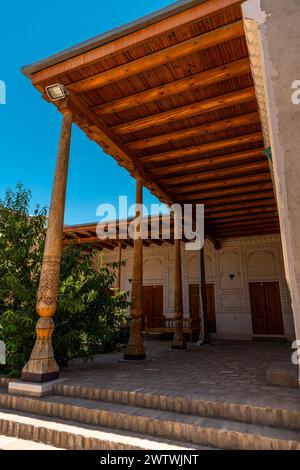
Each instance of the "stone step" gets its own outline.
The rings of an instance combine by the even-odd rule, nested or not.
[[[46,417],[25,413],[9,413],[0,411],[0,433],[6,434],[0,437],[0,449],[29,450],[64,449],[71,450],[165,450],[169,451],[184,450],[209,450],[209,447],[191,445],[165,439],[160,439],[135,433],[124,432],[113,429],[104,428],[57,419],[45,418]]]
[[[97,401],[136,406],[149,409],[196,415],[198,416],[225,419],[246,423],[260,425],[264,425],[297,431],[300,431],[300,402],[288,404],[279,403],[276,405],[262,404],[261,398],[258,403],[252,402],[241,403],[222,400],[199,398],[189,398],[186,393],[181,396],[150,393],[145,393],[141,391],[134,391],[76,386],[63,383],[58,383],[54,385],[54,394],[67,397],[73,397]]]
[[[30,440],[27,440],[13,437],[5,436],[0,434],[0,450],[62,450],[64,449],[54,447],[54,446],[43,444],[38,442],[34,442]]]
[[[226,449],[300,450],[300,433],[293,431],[275,428],[268,426],[243,423],[227,420],[159,410],[150,409],[121,404],[114,404],[106,402],[59,396],[56,395],[41,399],[32,398],[2,393],[0,397],[0,407],[15,410],[37,414],[41,416],[50,416],[87,424],[131,432],[135,432],[152,436],[200,445]]]

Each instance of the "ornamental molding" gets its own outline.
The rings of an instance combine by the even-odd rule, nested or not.
[[[281,245],[281,241],[279,233],[278,235],[260,236],[258,236],[246,237],[222,240],[221,243],[222,247],[235,246],[235,247],[249,245],[255,245],[259,244],[260,248],[264,245],[268,246],[271,244],[277,244]]]
[[[268,118],[266,93],[264,83],[264,78],[263,55],[261,46],[260,31],[259,25],[256,20],[244,17],[244,26],[250,61],[252,74],[256,93],[264,138],[265,148],[271,147],[271,143]]]

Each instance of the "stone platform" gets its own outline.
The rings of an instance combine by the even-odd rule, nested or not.
[[[293,403],[297,404],[300,400],[300,390],[274,386],[270,386],[267,381],[267,372],[273,364],[279,361],[287,367],[291,364],[292,349],[288,342],[252,342],[222,341],[214,342],[210,345],[198,346],[189,342],[187,351],[175,351],[170,349],[170,341],[145,341],[147,361],[136,362],[122,361],[123,353],[116,353],[99,356],[92,362],[86,363],[77,360],[66,370],[61,372],[60,378],[68,379],[68,385],[95,388],[159,394],[167,394],[200,398],[235,401],[241,403],[257,402],[261,404],[269,404],[271,399],[274,404],[287,403]]]
[[[7,381],[3,381],[0,391],[0,434],[33,441],[66,449],[199,449],[276,449],[285,450],[300,449],[300,390],[267,384],[266,373],[272,363],[279,360],[289,364],[291,351],[288,343],[251,343],[221,342],[198,348],[191,344],[188,351],[172,351],[168,342],[145,342],[148,360],[140,363],[121,362],[122,353],[100,356],[92,363],[85,364],[78,361],[60,375],[64,382],[54,384],[53,395],[41,398],[25,397],[7,392]]]

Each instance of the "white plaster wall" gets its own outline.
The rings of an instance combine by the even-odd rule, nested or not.
[[[271,236],[243,238],[239,239],[229,239],[223,242],[221,250],[216,251],[210,242],[205,243],[206,282],[214,284],[217,332],[214,337],[230,339],[252,339],[252,322],[249,289],[249,282],[260,282],[275,281],[279,282],[285,333],[286,337],[293,338],[294,330],[289,292],[285,280],[280,236]],[[164,291],[164,315],[173,317],[173,262],[173,246],[164,242],[161,246],[153,245],[144,248],[144,285],[163,285]],[[184,312],[185,317],[189,315],[189,284],[199,284],[200,262],[199,252],[187,252],[182,244],[182,272]],[[126,261],[126,266],[122,267],[121,288],[125,290],[130,290],[130,284],[129,280],[132,276],[132,260],[133,252],[132,248],[123,249],[123,257]],[[103,250],[102,255],[105,262],[117,261],[117,251]],[[234,274],[234,279],[229,278],[229,274]]]

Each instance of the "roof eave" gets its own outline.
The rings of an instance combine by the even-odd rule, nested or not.
[[[80,43],[75,46],[66,49],[61,52],[57,53],[46,58],[22,67],[21,72],[30,80],[33,74],[40,71],[83,53],[87,52],[98,47],[106,44],[129,34],[135,32],[159,21],[175,15],[195,6],[199,4],[207,2],[209,0],[178,0],[178,1],[153,13],[149,14],[122,26],[118,27],[96,36],[86,41]]]

